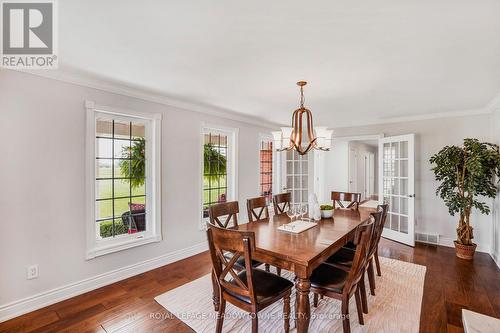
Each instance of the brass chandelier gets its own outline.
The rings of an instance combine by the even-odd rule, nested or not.
[[[274,138],[275,146],[277,151],[286,151],[295,149],[299,155],[304,155],[312,149],[323,151],[328,151],[330,148],[333,131],[326,128],[328,127],[313,127],[313,120],[311,111],[304,107],[305,98],[304,97],[303,88],[308,83],[304,81],[300,81],[296,83],[300,88],[300,107],[294,111],[292,117],[292,127],[281,127],[281,131],[272,132]],[[307,126],[306,133],[304,129],[304,123]],[[307,139],[305,138],[305,134],[307,134]],[[303,116],[306,117],[304,122]],[[303,139],[308,140],[303,142]]]

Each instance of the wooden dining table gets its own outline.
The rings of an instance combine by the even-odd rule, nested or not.
[[[290,222],[290,218],[286,214],[276,215],[271,218],[239,225],[236,229],[243,231],[251,231],[255,233],[255,244],[256,250],[252,259],[293,272],[297,278],[295,282],[296,292],[296,317],[297,332],[303,333],[308,331],[310,319],[310,309],[309,296],[311,284],[310,279],[312,271],[349,241],[353,239],[356,228],[360,223],[368,219],[375,209],[359,207],[359,210],[348,210],[336,209],[333,218],[320,220],[317,225],[300,233],[294,233],[278,230],[279,226]]]

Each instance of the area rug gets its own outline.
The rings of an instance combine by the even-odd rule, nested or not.
[[[376,296],[368,295],[369,313],[364,315],[365,325],[359,325],[354,298],[352,296],[349,308],[351,332],[418,332],[426,267],[419,265],[381,257],[380,261],[382,273],[381,277],[376,276]],[[155,300],[167,310],[189,326],[196,332],[215,332],[216,315],[212,302],[212,287],[210,274],[198,279],[156,297]],[[340,318],[340,301],[327,298],[320,300],[317,308],[313,308],[311,294],[311,319],[309,332],[342,332],[342,322]],[[259,313],[259,332],[284,332],[282,302],[278,302]],[[251,332],[251,320],[248,314],[227,303],[223,332]],[[282,271],[282,276],[293,281],[294,274],[287,271]],[[291,332],[296,331],[294,321],[290,320]],[[292,305],[295,303],[295,295],[292,291]],[[292,306],[292,315],[294,311],[294,306]],[[368,290],[368,281],[365,282]]]

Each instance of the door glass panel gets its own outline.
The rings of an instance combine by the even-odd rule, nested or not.
[[[401,214],[408,215],[408,198],[402,197],[401,198],[401,202],[400,200],[401,205],[400,210],[401,210]]]
[[[408,142],[406,141],[402,141],[404,142],[400,142],[400,158],[408,158]]]
[[[408,194],[408,179],[400,179],[400,194],[404,196],[407,196]]]
[[[399,231],[404,233],[407,234],[408,234],[408,217],[406,216],[400,216],[400,229]]]
[[[392,144],[393,156],[395,158],[399,158],[399,142],[396,142]]]
[[[399,197],[393,196],[391,198],[391,204],[389,208],[390,211],[392,212],[399,213]]]
[[[387,215],[386,222],[384,225],[385,230],[386,229],[390,229],[391,225],[391,220],[392,214],[388,213]]]
[[[391,222],[391,229],[395,231],[399,231],[399,217],[398,215],[390,214],[392,215]]]
[[[401,160],[401,177],[408,177],[408,160]]]
[[[399,179],[395,178],[393,179],[392,180],[392,194],[399,194]]]
[[[303,203],[307,203],[308,197],[308,188],[307,165],[308,161],[307,157],[301,156],[295,151],[287,151],[286,156],[285,170],[286,178],[286,187],[287,191],[291,192],[292,196],[292,203],[298,204]]]

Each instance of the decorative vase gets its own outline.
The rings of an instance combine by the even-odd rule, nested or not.
[[[324,219],[332,218],[333,216],[334,211],[333,209],[331,210],[321,210],[321,217]]]
[[[456,241],[454,241],[456,252],[456,256],[459,258],[467,260],[472,260],[474,255],[475,250],[478,244],[468,245],[461,244]]]

